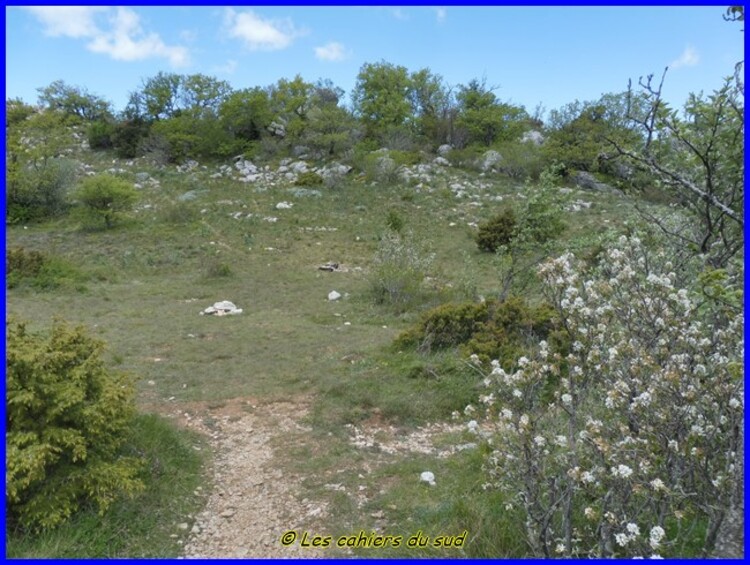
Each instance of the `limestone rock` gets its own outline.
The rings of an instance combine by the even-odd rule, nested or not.
[[[587,190],[591,190],[610,193],[617,193],[622,194],[620,190],[613,187],[605,183],[599,181],[590,173],[583,171],[578,171],[573,175],[571,177],[571,181],[580,188]]]
[[[421,473],[420,477],[420,481],[428,483],[431,487],[436,485],[434,472],[433,473],[429,471],[425,471]]]
[[[199,313],[202,315],[214,315],[218,316],[231,315],[236,315],[240,314],[244,311],[238,308],[235,304],[229,301],[219,301],[208,307]]]
[[[453,147],[449,144],[443,144],[438,147],[437,152],[439,156],[444,157],[449,153],[452,151]]]
[[[529,142],[535,145],[539,146],[543,144],[545,140],[544,135],[540,132],[535,130],[525,131],[521,138],[521,142],[525,143]]]
[[[480,168],[484,173],[493,169],[503,161],[502,155],[498,152],[494,150],[490,150],[485,152],[481,160],[480,164]]]

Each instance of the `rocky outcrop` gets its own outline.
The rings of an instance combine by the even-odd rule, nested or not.
[[[615,194],[622,194],[622,191],[605,183],[601,182],[589,172],[583,171],[576,171],[570,178],[573,184],[582,189]]]

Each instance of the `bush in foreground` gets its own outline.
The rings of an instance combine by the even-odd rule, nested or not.
[[[492,416],[482,425],[470,421],[470,429],[490,439],[487,465],[491,486],[503,490],[526,515],[524,530],[533,556],[602,557],[628,557],[650,555],[684,555],[691,544],[712,551],[729,508],[735,508],[742,479],[743,381],[743,309],[728,307],[725,301],[710,301],[677,286],[673,267],[664,253],[648,251],[637,238],[621,238],[618,246],[608,249],[606,262],[592,271],[584,270],[570,253],[544,264],[540,270],[549,300],[558,312],[571,345],[569,354],[556,354],[542,341],[535,355],[520,358],[513,372],[494,362],[484,381],[490,392],[481,398]]]
[[[101,358],[103,344],[87,336],[83,329],[56,322],[49,337],[29,333],[23,323],[10,323],[6,328],[7,359],[6,364],[6,511],[9,520],[31,530],[54,528],[64,522],[86,502],[94,503],[102,513],[120,496],[136,494],[143,486],[138,476],[142,464],[139,458],[121,456],[120,449],[134,415],[134,388],[126,376],[107,370]]]

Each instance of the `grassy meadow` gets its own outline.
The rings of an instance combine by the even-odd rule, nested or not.
[[[5,246],[43,253],[53,266],[43,280],[19,278],[6,293],[8,317],[27,321],[32,330],[46,331],[54,317],[84,326],[107,345],[107,364],[136,377],[140,421],[134,442],[143,451],[170,451],[143,496],[118,504],[104,519],[86,510],[61,529],[39,536],[6,532],[9,557],[179,556],[173,524],[189,519],[201,508],[210,456],[189,446],[204,441],[150,416],[193,402],[217,403],[247,397],[263,403],[304,397],[313,406],[305,421],[309,431],[275,439],[278,464],[306,477],[301,486],[306,497],[327,501],[331,508],[325,529],[334,536],[366,529],[402,536],[417,532],[456,535],[468,530],[467,542],[461,549],[356,549],[360,556],[519,556],[526,551],[517,527],[520,520],[497,492],[484,491],[481,450],[472,448],[442,459],[430,454],[401,456],[350,444],[351,427],[376,422],[395,426],[402,435],[433,422],[449,422],[451,413],[477,400],[479,378],[455,351],[424,353],[394,348],[393,339],[416,322],[425,310],[446,302],[491,298],[499,293],[498,257],[477,250],[476,226],[497,212],[503,203],[522,201],[528,184],[468,169],[433,166],[430,182],[376,181],[353,170],[334,187],[317,186],[320,196],[293,192],[297,187],[281,179],[270,187],[215,175],[218,164],[180,173],[175,166],[155,167],[144,161],[114,160],[106,153],[82,152],[75,157],[97,171],[115,168],[119,177],[134,182],[137,172],[159,181],[142,183],[138,205],[111,229],[93,229],[74,214],[44,223],[8,226]],[[381,239],[394,226],[434,257],[418,293],[398,306],[375,303],[370,280]],[[600,235],[624,229],[635,213],[630,199],[610,194],[573,191],[567,197],[591,202],[590,207],[564,213],[567,227],[556,243],[560,248],[589,249]],[[198,312],[220,300],[231,300],[244,312],[237,316],[201,316]],[[360,506],[351,495],[364,477],[371,496]],[[427,468],[439,478],[433,489],[415,480]],[[466,443],[465,433],[447,432],[436,441]],[[533,281],[523,292],[531,304],[542,300]],[[324,272],[317,268],[330,260],[341,264],[338,272]],[[348,487],[346,493],[325,487],[332,482]],[[333,289],[343,296],[335,302],[327,299]],[[181,494],[173,498],[168,494],[175,485]],[[293,206],[277,209],[281,201]]]

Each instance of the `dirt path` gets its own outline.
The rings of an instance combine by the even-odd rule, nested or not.
[[[297,543],[285,548],[280,541],[283,534],[289,530],[300,531],[314,529],[314,523],[325,515],[325,505],[300,498],[299,477],[292,476],[282,469],[283,455],[274,451],[271,440],[278,435],[306,431],[299,422],[308,409],[300,402],[255,403],[252,399],[229,400],[216,406],[204,403],[185,404],[173,408],[170,415],[183,425],[207,435],[214,457],[211,481],[213,487],[204,509],[197,516],[184,547],[184,555],[189,558],[290,557],[324,557],[320,552],[300,548]]]
[[[234,399],[217,403],[197,402],[172,405],[165,412],[164,405],[148,407],[168,416],[184,427],[200,432],[207,437],[213,460],[205,507],[195,518],[184,545],[184,556],[188,558],[301,558],[340,557],[352,554],[347,550],[302,548],[298,538],[288,547],[280,542],[287,531],[324,533],[323,525],[328,514],[326,502],[305,499],[301,485],[302,477],[290,473],[285,447],[289,448],[311,431],[301,423],[308,410],[308,403],[303,399],[266,403],[251,399]],[[448,457],[463,449],[474,448],[475,444],[435,446],[434,440],[448,433],[455,433],[464,426],[454,423],[429,424],[405,433],[375,417],[357,426],[348,425],[351,446],[370,454],[367,466],[377,466],[393,459],[418,454],[431,454],[439,458]],[[340,484],[325,485],[346,492],[360,508],[369,501],[364,485],[351,493]],[[387,520],[382,511],[371,515],[376,521],[374,530],[387,532]]]

